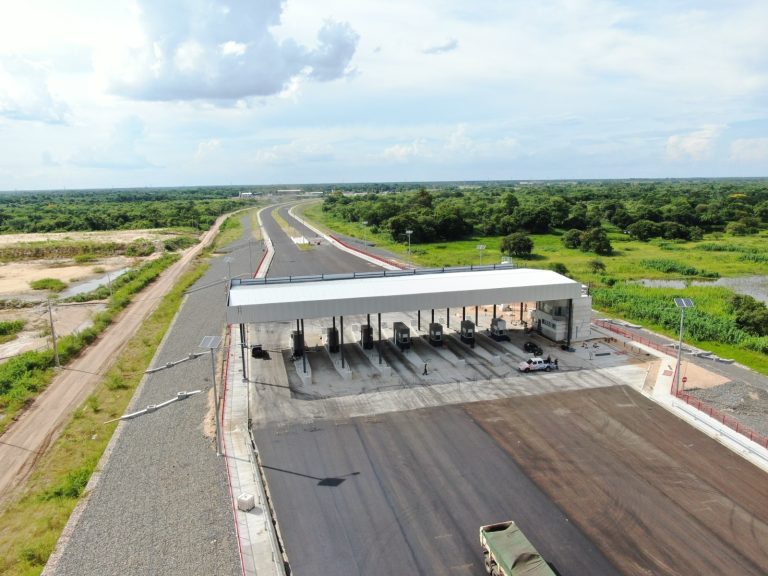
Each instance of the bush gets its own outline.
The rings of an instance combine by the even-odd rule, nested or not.
[[[187,236],[179,236],[166,240],[164,243],[164,250],[168,252],[174,252],[179,250],[183,250],[197,243],[197,240],[191,237]]]
[[[61,292],[67,287],[66,283],[58,279],[54,278],[44,278],[29,282],[31,288],[34,290],[49,290],[53,292]]]
[[[575,249],[580,247],[581,241],[581,237],[582,231],[577,229],[571,229],[566,232],[562,237],[562,241],[563,245],[567,248]]]
[[[59,498],[78,498],[85,488],[93,471],[93,466],[87,465],[69,473],[59,485],[54,487],[43,493],[41,500],[51,500]]]
[[[86,253],[84,254],[79,254],[74,256],[74,262],[80,264],[94,262],[98,258],[94,254],[90,253]]]
[[[136,240],[128,245],[126,249],[126,256],[143,257],[148,256],[154,253],[155,248],[153,243],[145,240]]]
[[[605,230],[599,226],[588,230],[580,234],[580,249],[583,251],[591,251],[601,255],[610,255],[614,252],[612,246]]]
[[[523,258],[530,256],[533,248],[533,242],[528,235],[522,232],[517,232],[502,238],[500,249],[502,253]]]
[[[558,262],[554,262],[550,264],[550,269],[560,274],[565,275],[568,273],[568,269],[565,264]]]
[[[650,259],[641,261],[641,265],[664,273],[676,273],[685,276],[696,276],[708,278],[718,278],[719,274],[715,272],[708,272],[683,263],[675,260],[661,259]]]
[[[16,334],[25,328],[25,321],[21,320],[13,320],[11,321],[4,321],[0,322],[0,336],[7,336]]]

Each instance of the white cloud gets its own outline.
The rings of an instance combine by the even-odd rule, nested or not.
[[[731,159],[737,162],[744,163],[768,163],[768,138],[751,138],[749,139],[738,139],[733,141],[731,145]]]
[[[714,144],[723,129],[723,126],[710,125],[691,133],[674,135],[669,137],[666,144],[666,155],[668,159],[675,161],[680,161],[690,159],[697,161],[704,160],[711,156]]]
[[[43,122],[53,124],[65,123],[69,110],[66,104],[54,98],[49,91],[47,74],[42,66],[21,57],[13,55],[0,55],[0,115],[11,119]]]
[[[424,157],[429,156],[425,140],[414,140],[413,142],[404,144],[396,144],[385,149],[383,153],[384,158],[400,162],[405,162],[418,157]]]
[[[198,143],[197,150],[195,154],[195,158],[198,162],[207,156],[221,147],[221,140],[214,138],[208,140],[202,141]]]
[[[134,170],[150,168],[154,165],[136,150],[136,144],[145,135],[145,128],[143,122],[137,117],[131,116],[123,119],[114,126],[111,134],[107,139],[92,146],[82,148],[69,158],[70,163],[77,166],[110,170]]]
[[[245,53],[247,49],[247,45],[243,43],[232,41],[228,41],[224,43],[219,45],[220,50],[223,55],[230,55],[241,56]]]
[[[267,148],[258,149],[253,157],[257,164],[276,165],[294,165],[307,163],[328,162],[335,160],[332,147],[328,143],[317,140],[298,139],[288,143],[275,145]]]
[[[162,101],[183,100],[233,101],[254,96],[268,96],[281,93],[295,78],[301,76],[320,81],[334,80],[351,73],[350,65],[359,37],[347,23],[326,21],[317,33],[317,44],[312,50],[289,38],[278,41],[272,29],[279,23],[283,7],[283,0],[231,0],[225,8],[213,2],[199,3],[139,0],[139,16],[143,38],[111,59],[103,57],[96,59],[106,71],[111,92],[134,99]]]
[[[459,45],[458,39],[452,38],[445,42],[440,44],[428,46],[421,51],[426,54],[440,54],[453,51],[457,49]]]

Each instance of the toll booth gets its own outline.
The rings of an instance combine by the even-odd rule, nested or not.
[[[430,344],[434,346],[439,347],[443,345],[443,328],[441,324],[437,323],[429,323],[429,340]]]
[[[329,327],[326,332],[327,336],[327,347],[329,352],[334,353],[339,352],[339,333],[337,327]]]
[[[473,321],[467,320],[462,320],[460,330],[460,335],[461,341],[469,345],[474,348],[475,342],[475,325]]]
[[[405,350],[410,348],[411,346],[410,330],[406,324],[402,322],[395,322],[393,325],[394,337],[395,343],[400,350]]]
[[[497,341],[505,340],[509,340],[509,336],[507,330],[506,321],[500,318],[494,317],[491,321],[489,332],[491,338]]]
[[[372,349],[374,341],[373,334],[373,327],[365,324],[361,326],[361,344],[364,349]]]
[[[302,332],[297,330],[293,330],[291,334],[292,352],[293,357],[301,357],[304,353],[304,336]]]

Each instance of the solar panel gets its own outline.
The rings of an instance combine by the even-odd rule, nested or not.
[[[219,336],[205,336],[202,340],[199,346],[200,348],[211,349],[217,349],[223,339]]]
[[[688,298],[682,298],[678,297],[673,299],[677,307],[682,308],[693,308],[694,304],[692,300]]]

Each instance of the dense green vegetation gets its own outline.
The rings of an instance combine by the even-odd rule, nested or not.
[[[33,398],[50,383],[53,376],[54,356],[52,349],[26,352],[14,357],[0,365],[0,413],[3,417],[0,421],[0,434],[4,431],[18,413]],[[160,258],[146,263],[132,274],[116,288],[113,284],[113,293],[106,310],[94,315],[93,326],[58,339],[57,348],[61,364],[65,365],[72,360],[110,324],[116,314],[127,306],[134,295],[158,277],[160,273],[179,258],[174,254],[166,254]]]
[[[182,227],[198,230],[208,230],[218,216],[235,209],[243,203],[236,198],[240,189],[233,187],[198,188],[113,190],[64,191],[12,193],[0,193],[0,233],[15,233],[110,230]]]
[[[768,223],[768,183],[764,181],[706,181],[532,183],[534,184],[494,183],[472,187],[448,184],[430,190],[424,187],[398,194],[366,194],[346,195],[339,191],[327,193],[322,209],[347,222],[367,222],[374,232],[384,230],[393,240],[403,240],[406,229],[412,230],[411,240],[418,243],[465,239],[474,236],[499,236],[521,231],[539,234],[570,230],[585,232],[607,228],[625,232],[634,239],[645,240],[658,237],[670,240],[697,240],[706,232],[725,231],[732,235],[742,236],[756,233]]]

